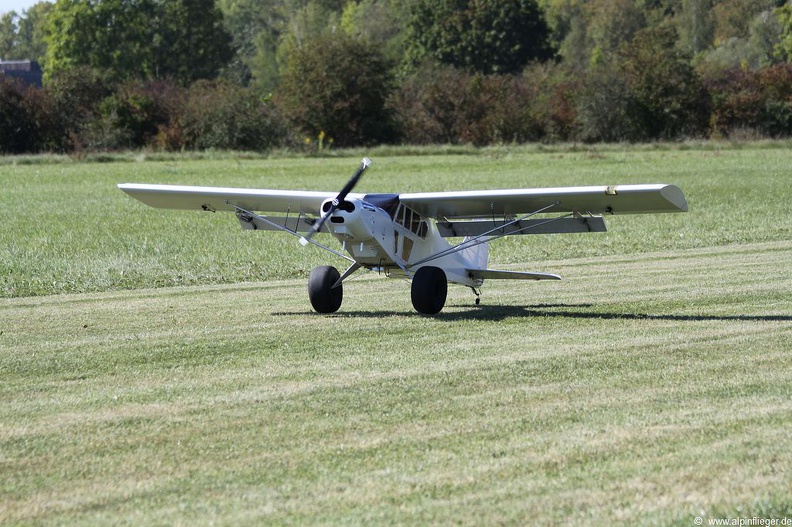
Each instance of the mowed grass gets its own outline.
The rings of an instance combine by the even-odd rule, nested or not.
[[[180,285],[231,283],[289,278],[306,278],[312,267],[329,262],[342,267],[346,262],[312,248],[305,250],[286,235],[253,233],[241,230],[233,215],[151,209],[127,197],[115,187],[120,182],[161,183],[339,191],[359,163],[362,155],[330,158],[240,160],[229,157],[116,163],[0,164],[0,296],[26,296]],[[560,149],[548,152],[523,148],[499,148],[448,155],[399,156],[369,153],[375,162],[356,189],[361,192],[392,192],[639,183],[673,183],[683,188],[691,206],[690,214],[617,217],[607,223],[612,231],[602,236],[522,236],[492,246],[492,262],[520,264],[556,259],[689,248],[792,238],[792,223],[788,195],[792,149],[789,144],[779,143],[760,148],[734,149],[703,148],[686,150],[615,147],[581,151]]]
[[[353,171],[357,158],[2,166],[3,243],[4,298],[0,303],[0,524],[139,524],[590,524],[694,524],[694,518],[792,517],[792,358],[792,215],[786,210],[792,157],[788,149],[706,150],[610,150],[602,152],[495,150],[472,155],[384,157],[364,178],[361,191],[420,190],[662,181],[679,184],[689,197],[690,214],[610,218],[610,233],[584,236],[524,236],[492,247],[495,267],[559,272],[566,280],[552,283],[487,282],[478,308],[468,290],[451,287],[447,308],[436,318],[413,313],[407,283],[366,275],[347,283],[342,311],[330,317],[310,313],[304,277],[314,263],[333,261],[278,235],[241,232],[231,215],[146,210],[114,189],[115,182],[134,181],[334,189]]]

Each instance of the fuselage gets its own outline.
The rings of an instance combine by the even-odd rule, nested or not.
[[[359,264],[367,268],[379,270],[392,277],[411,277],[422,265],[430,265],[441,268],[445,271],[448,281],[472,287],[479,287],[482,281],[473,279],[469,276],[468,269],[486,269],[488,244],[484,243],[460,251],[444,253],[453,247],[440,234],[434,222],[424,218],[398,201],[398,197],[394,195],[375,194],[366,196],[362,199],[352,198],[344,201],[329,218],[326,225],[331,234],[341,242],[343,248]],[[330,209],[333,200],[326,200],[322,206],[323,213]]]

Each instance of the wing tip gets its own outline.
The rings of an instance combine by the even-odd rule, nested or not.
[[[688,206],[687,201],[682,190],[676,185],[669,184],[662,187],[661,193],[665,199],[681,212],[688,212]]]

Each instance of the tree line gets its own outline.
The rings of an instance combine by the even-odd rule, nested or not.
[[[208,149],[266,150],[279,147],[314,149],[382,144],[486,144],[565,141],[648,141],[716,137],[792,137],[792,0],[71,0],[39,3],[23,13],[4,13],[0,19],[0,58],[33,59],[43,64],[44,88],[34,89],[0,76],[0,153],[69,152],[147,148],[161,150]]]

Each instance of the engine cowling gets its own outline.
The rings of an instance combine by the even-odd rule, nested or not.
[[[344,200],[328,219],[326,224],[331,233],[343,241],[362,242],[370,240],[374,237],[372,230],[374,216],[376,212],[376,208],[359,200]],[[322,203],[321,209],[324,215],[334,204],[334,199],[329,199]]]

